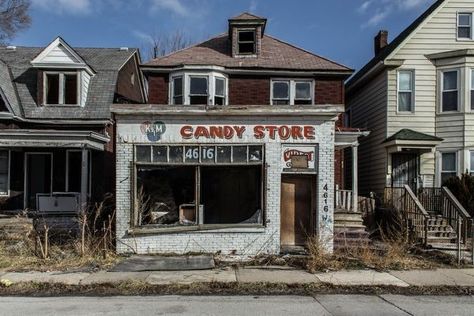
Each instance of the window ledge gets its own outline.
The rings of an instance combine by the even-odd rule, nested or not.
[[[200,226],[186,226],[167,228],[145,227],[139,227],[128,229],[127,233],[132,236],[143,235],[171,234],[182,233],[264,233],[266,229],[264,226],[256,224],[257,225],[213,225],[198,227]]]

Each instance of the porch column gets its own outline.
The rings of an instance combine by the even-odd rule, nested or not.
[[[87,204],[87,200],[88,190],[87,188],[88,184],[88,151],[84,148],[82,148],[81,171],[81,192],[80,199],[81,207],[81,211],[84,210]]]
[[[358,143],[352,145],[352,196],[353,200],[352,202],[353,208],[353,212],[358,212]]]

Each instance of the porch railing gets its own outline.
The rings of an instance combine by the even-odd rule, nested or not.
[[[384,190],[384,201],[390,206],[399,211],[402,215],[403,224],[405,229],[406,239],[410,238],[410,233],[413,233],[415,238],[418,240],[422,240],[425,245],[427,244],[428,230],[428,223],[430,216],[411,189],[407,184],[403,187],[389,187]]]
[[[337,209],[341,209],[349,211],[353,211],[353,192],[350,190],[341,190],[337,185],[336,188],[336,193],[335,195],[336,199],[335,203]]]

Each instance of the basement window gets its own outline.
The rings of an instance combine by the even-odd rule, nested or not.
[[[156,145],[151,146],[139,145],[135,150],[136,179],[135,186],[135,225],[144,227],[173,230],[222,228],[229,226],[263,226],[263,147],[259,145]]]
[[[43,102],[47,105],[79,105],[78,95],[79,97],[79,73],[77,72],[64,73],[60,72],[44,72],[44,98]]]
[[[241,30],[239,31],[238,32],[238,43],[237,41],[238,49],[238,54],[243,55],[249,55],[256,54],[256,34],[255,30]]]

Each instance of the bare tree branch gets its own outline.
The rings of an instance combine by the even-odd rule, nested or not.
[[[30,0],[0,0],[0,44],[5,44],[15,36],[20,30],[24,29],[30,25],[31,19],[29,15]]]
[[[191,40],[186,36],[184,32],[178,30],[168,35],[164,35],[156,32],[149,36],[148,37],[144,46],[143,53],[144,51],[144,59],[148,60],[163,56],[187,47],[191,45]]]

